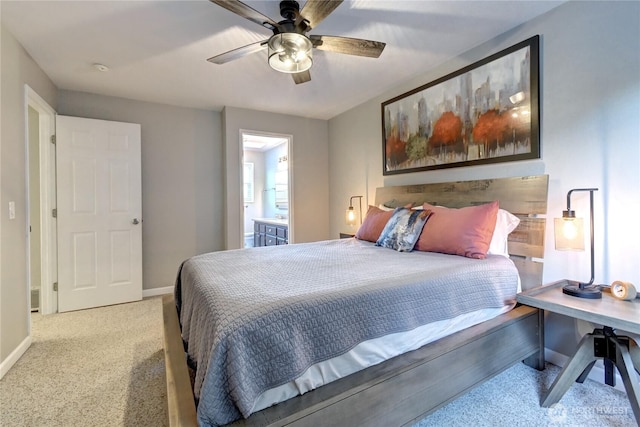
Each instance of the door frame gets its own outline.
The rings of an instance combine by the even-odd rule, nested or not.
[[[257,131],[240,128],[238,137],[239,153],[239,158],[237,163],[239,172],[238,176],[240,193],[242,194],[243,184],[244,180],[243,175],[244,150],[243,135],[247,134],[266,137],[270,137],[287,140],[288,172],[288,212],[287,219],[288,223],[287,238],[290,244],[295,242],[294,231],[294,218],[293,187],[294,183],[293,176],[293,162],[292,149],[293,135],[289,134],[283,134],[271,132]],[[240,222],[240,227],[239,231],[240,235],[241,248],[244,248],[244,201],[241,197],[239,208]]]
[[[52,214],[52,210],[56,208],[55,145],[51,139],[55,134],[55,110],[27,84],[25,84],[25,95],[24,108],[25,120],[26,190],[27,237],[29,234],[29,229],[31,221],[30,214],[31,201],[29,191],[29,173],[30,169],[29,154],[29,106],[39,113],[39,134],[40,202],[40,235],[41,263],[40,267],[42,281],[40,292],[39,312],[43,315],[57,313],[57,293],[53,289],[53,283],[57,281],[56,221]],[[27,312],[31,313],[31,276],[30,272],[31,260],[29,239],[27,239],[27,280],[28,308]],[[29,334],[31,334],[31,319],[29,315]]]

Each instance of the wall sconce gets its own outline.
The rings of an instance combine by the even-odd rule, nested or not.
[[[356,214],[353,205],[353,199],[355,198],[359,199],[359,219],[360,225],[362,222],[362,206],[361,201],[364,196],[350,196],[350,203],[348,208],[346,211],[346,221],[349,226],[355,226],[357,221]]]
[[[571,193],[587,191],[590,193],[590,242],[591,276],[590,281],[586,283],[577,281],[567,280],[568,284],[563,287],[563,293],[576,297],[592,299],[598,299],[602,298],[602,293],[599,285],[593,285],[594,279],[594,192],[599,190],[596,188],[580,188],[570,190],[567,195],[567,210],[563,211],[562,218],[554,218],[554,229],[556,250],[563,250],[584,251],[584,228],[582,218],[575,218],[575,211],[571,210]]]

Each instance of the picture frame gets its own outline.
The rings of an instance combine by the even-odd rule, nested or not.
[[[539,35],[530,38],[461,69],[389,100],[381,103],[383,155],[383,175],[388,175],[540,158],[539,115]]]

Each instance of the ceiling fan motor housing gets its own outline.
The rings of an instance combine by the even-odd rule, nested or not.
[[[300,8],[298,2],[294,0],[284,0],[280,2],[280,13],[283,18],[290,21],[295,21],[299,13]]]

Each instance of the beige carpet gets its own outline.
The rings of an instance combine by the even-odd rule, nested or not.
[[[162,427],[167,425],[166,390],[164,362],[161,297],[156,297],[134,303],[48,316],[33,314],[33,345],[0,382],[0,427],[76,426],[89,427],[109,426]],[[589,380],[582,384],[574,384],[556,408],[539,408],[540,397],[549,387],[560,369],[550,364],[542,373],[521,364],[516,365],[417,423],[415,427],[470,426],[478,427],[587,426],[629,427],[637,425],[625,393]]]
[[[164,363],[161,298],[155,297],[139,302],[47,316],[32,314],[33,343],[25,354],[0,382],[0,426],[154,426],[167,426],[166,391]]]

